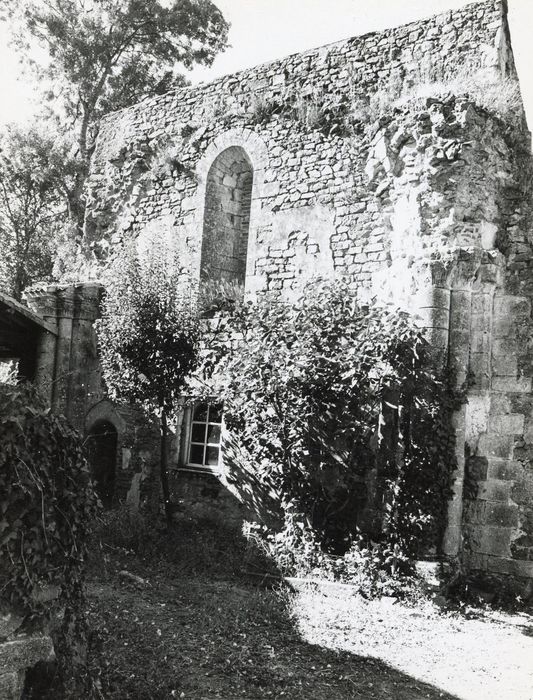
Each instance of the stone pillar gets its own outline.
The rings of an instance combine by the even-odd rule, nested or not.
[[[99,314],[99,305],[102,289],[102,285],[95,283],[86,283],[82,285],[76,285],[73,289],[73,299],[74,303],[71,333],[70,362],[69,377],[68,416],[73,425],[81,431],[84,430],[85,417],[87,410],[103,396],[100,367],[97,354],[97,341],[94,329],[94,322]]]
[[[43,290],[34,290],[26,296],[30,307],[43,318],[57,327],[58,335],[53,340],[50,334],[44,334],[39,352],[37,375],[38,381],[49,397],[51,406],[55,412],[63,414],[81,431],[84,427],[84,417],[90,405],[101,397],[101,383],[93,324],[98,315],[99,303],[102,287],[95,282],[75,285],[51,285]]]
[[[423,326],[427,332],[427,338],[432,348],[434,361],[437,366],[445,366],[448,352],[448,342],[450,322],[450,290],[441,284],[428,286],[418,292],[412,301],[412,310],[421,320]]]
[[[46,399],[49,406],[52,406],[54,384],[53,380],[54,376],[57,336],[44,331],[41,334],[37,351],[35,375],[35,384],[38,386],[41,393]]]
[[[458,389],[467,379],[470,345],[470,334],[472,294],[470,289],[452,289],[450,293],[450,324],[448,358],[448,365]],[[461,551],[462,537],[463,494],[465,467],[465,442],[466,438],[465,427],[465,406],[463,405],[454,413],[453,424],[455,431],[455,451],[456,467],[452,489],[452,494],[448,506],[448,521],[443,543],[443,552],[448,557],[457,557]]]
[[[54,411],[69,417],[69,407],[68,403],[70,383],[72,328],[74,310],[73,287],[57,288],[55,294],[58,332],[58,336],[54,380],[54,390],[52,394],[53,401],[52,406]]]
[[[37,350],[35,377],[35,382],[51,407],[53,402],[56,357],[58,336],[47,332],[43,331],[40,338]],[[57,321],[56,302],[54,292],[55,286],[49,286],[41,289],[32,289],[25,291],[24,295],[29,307],[51,326],[57,328]]]

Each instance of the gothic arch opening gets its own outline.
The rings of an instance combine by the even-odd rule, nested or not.
[[[113,424],[106,420],[98,420],[88,432],[86,442],[87,458],[97,493],[104,507],[109,509],[112,505],[115,487],[115,481],[117,457],[118,436],[117,431]]]
[[[253,178],[253,167],[244,149],[239,146],[232,146],[220,153],[211,165],[207,176],[200,274],[202,280],[221,280],[235,282],[244,285],[245,278]]]

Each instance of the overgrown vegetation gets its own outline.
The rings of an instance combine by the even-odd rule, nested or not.
[[[46,3],[29,0],[13,3],[8,0],[0,0],[0,19],[9,22],[13,43],[37,83],[47,86],[43,101],[49,107],[45,115],[52,129],[71,134],[77,166],[73,182],[65,193],[75,235],[81,237],[83,233],[85,206],[84,186],[101,118],[106,113],[135,103],[146,93],[166,91],[173,84],[184,84],[184,77],[178,73],[178,67],[190,67],[195,64],[210,65],[216,54],[226,46],[228,25],[217,8],[208,0],[173,0],[169,2],[127,0],[119,4],[111,0],[95,0],[88,4],[80,0],[52,0]],[[38,63],[36,47],[44,53],[44,60]]]
[[[0,288],[20,301],[24,289],[32,282],[51,279],[55,254],[68,213],[64,195],[71,184],[75,167],[68,153],[68,145],[41,127],[11,127],[4,128],[0,134],[0,247],[3,252],[0,261]]]
[[[286,88],[279,93],[271,94],[260,93],[252,98],[247,112],[257,124],[266,124],[276,115],[292,120],[305,130],[319,130],[327,136],[353,136],[362,125],[372,124],[396,110],[404,108],[426,109],[428,99],[446,99],[453,96],[466,98],[512,127],[522,129],[524,125],[523,108],[519,84],[515,78],[501,77],[465,66],[450,77],[439,80],[429,77],[429,73],[419,70],[402,80],[394,74],[376,90],[363,95],[356,80],[349,93],[343,96],[317,88],[310,92],[302,93],[293,88]]]
[[[396,599],[369,600],[345,586],[296,582],[293,589],[267,576],[242,577],[242,568],[264,570],[262,561],[243,558],[250,546],[238,533],[221,524],[179,522],[168,531],[157,531],[149,521],[141,522],[133,512],[106,513],[95,539],[102,541],[102,552],[90,567],[89,621],[95,631],[90,664],[105,698],[138,700],[146,698],[247,698],[284,697],[319,700],[390,697],[400,700],[442,699],[460,696],[472,699],[487,695],[527,697],[531,684],[530,657],[532,618],[525,614],[513,617],[465,607],[451,611],[443,610],[423,596],[405,603]],[[63,696],[54,688],[34,684],[28,697],[57,700]],[[511,660],[508,667],[498,662],[503,656]]]
[[[67,691],[82,693],[84,697],[90,697],[92,684],[86,668],[87,638],[83,584],[89,527],[96,513],[96,502],[82,450],[81,439],[63,418],[50,414],[32,385],[0,385],[0,590],[2,599],[26,615],[26,622],[33,626],[39,618],[46,620],[63,608],[62,618],[55,646],[64,687]]]
[[[350,118],[350,106],[347,96],[329,93],[323,90],[315,90],[308,94],[302,94],[292,89],[286,89],[279,94],[269,96],[262,94],[257,95],[252,98],[248,113],[257,124],[267,123],[275,115],[279,115],[285,118],[292,120],[304,130],[317,130],[328,136],[346,136],[352,133]]]
[[[446,523],[446,508],[455,462],[451,415],[457,403],[445,379],[432,369],[429,347],[418,327],[404,314],[389,308],[359,308],[354,287],[342,282],[311,282],[295,304],[265,296],[237,307],[218,328],[218,336],[205,354],[203,372],[209,378],[204,386],[205,395],[223,401],[226,430],[224,453],[231,484],[266,523],[277,522],[281,540],[285,534],[287,551],[296,546],[299,532],[312,532],[324,550],[341,555],[348,550],[361,530],[391,549],[413,557],[439,547]]]
[[[428,99],[446,99],[452,96],[466,98],[512,127],[522,129],[524,125],[523,105],[518,80],[510,77],[501,77],[468,67],[464,67],[456,72],[454,76],[439,80],[431,79],[422,73],[415,75],[406,86],[402,80],[391,78],[370,95],[365,97],[355,94],[351,106],[351,115],[354,121],[372,123],[395,110],[407,107],[418,109],[426,109]]]

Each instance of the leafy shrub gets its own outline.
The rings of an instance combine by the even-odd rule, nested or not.
[[[335,558],[331,563],[335,578],[355,586],[359,592],[368,598],[384,596],[412,597],[421,591],[421,583],[410,560],[397,543],[392,545],[385,543],[377,543],[358,537],[343,556]]]
[[[101,316],[95,324],[101,359],[102,371],[111,399],[136,404],[159,418],[161,427],[160,474],[166,517],[169,522],[171,515],[167,467],[168,451],[168,416],[177,408],[186,377],[196,366],[199,347],[199,311],[197,286],[189,274],[181,265],[176,252],[168,242],[153,239],[146,241],[145,250],[130,244],[117,250],[107,266],[105,278],[106,289],[102,303]]]
[[[138,554],[152,546],[157,534],[154,526],[148,517],[125,503],[121,503],[117,508],[102,513],[95,525],[91,544],[94,548],[95,542],[104,543],[109,547],[131,551]]]
[[[409,558],[400,548],[398,544],[377,543],[361,536],[356,537],[348,550],[342,555],[335,556],[325,552],[315,534],[296,513],[292,512],[286,516],[283,528],[276,532],[254,523],[247,523],[247,535],[258,549],[262,549],[265,554],[279,569],[286,576],[323,579],[350,584],[360,594],[367,598],[373,598],[385,595],[406,598],[418,597],[421,593],[421,581]]]
[[[61,417],[50,414],[32,385],[0,385],[0,586],[2,598],[30,616],[50,616],[58,603],[65,607],[56,649],[65,679],[83,673],[86,632],[84,616],[83,576],[89,525],[95,514],[97,501],[90,483],[80,437]],[[46,603],[47,593],[56,586],[59,590],[59,601],[53,597]]]
[[[390,308],[360,308],[351,284],[340,281],[334,283],[314,282],[305,289],[301,299],[294,304],[267,296],[237,307],[204,357],[204,371],[209,377],[205,392],[223,402],[226,428],[225,459],[234,489],[253,492],[255,505],[269,512],[260,513],[266,522],[272,514],[282,521],[291,512],[299,513],[307,528],[314,530],[322,546],[339,554],[348,548],[364,519],[377,537],[413,555],[429,547],[438,547],[445,527],[446,509],[454,466],[454,439],[449,418],[455,404],[445,382],[432,372],[428,344],[415,324],[404,314]]]

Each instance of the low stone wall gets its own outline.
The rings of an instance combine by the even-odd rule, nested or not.
[[[45,634],[16,635],[16,631],[22,622],[22,618],[15,613],[3,610],[0,614],[0,700],[20,700],[25,680],[26,670],[40,661],[47,661],[54,658],[54,652],[51,638]]]

